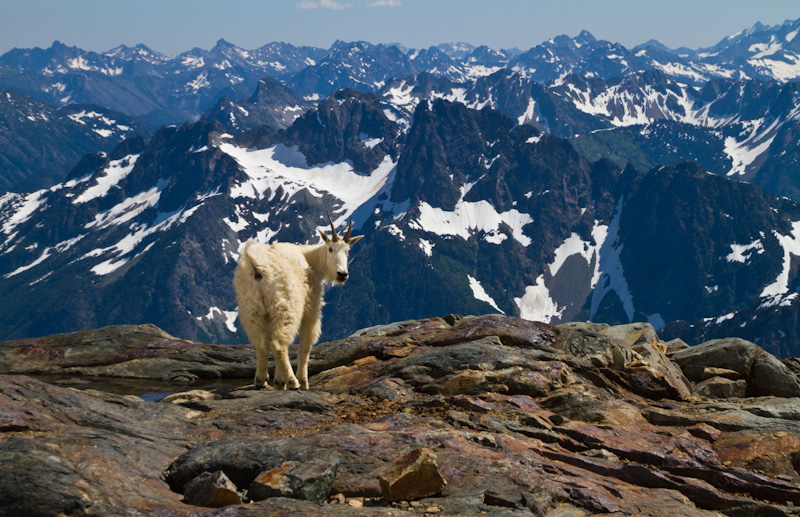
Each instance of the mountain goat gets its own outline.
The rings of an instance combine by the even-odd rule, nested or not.
[[[239,317],[249,338],[256,350],[257,365],[254,383],[257,388],[263,388],[269,380],[268,367],[269,352],[273,354],[276,364],[273,386],[279,389],[308,389],[308,361],[311,349],[321,334],[321,316],[325,283],[344,283],[348,277],[348,257],[351,246],[364,236],[351,236],[352,219],[343,238],[337,235],[332,221],[328,215],[331,228],[331,237],[318,228],[323,242],[316,245],[300,245],[289,243],[276,243],[269,245],[249,240],[245,245],[236,268],[233,281],[239,306]],[[292,372],[288,351],[289,346],[299,334],[300,345],[296,375]]]

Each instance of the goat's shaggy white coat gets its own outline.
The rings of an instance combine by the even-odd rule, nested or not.
[[[350,246],[364,236],[349,237],[352,223],[343,239],[337,236],[331,223],[333,234],[330,238],[320,230],[323,242],[317,245],[301,245],[286,243],[263,244],[251,240],[246,243],[234,274],[234,285],[239,306],[239,317],[250,340],[256,348],[257,365],[254,383],[260,389],[269,381],[268,360],[271,351],[276,362],[273,385],[277,388],[290,389],[299,388],[308,389],[308,360],[312,346],[317,342],[321,332],[321,312],[324,301],[324,283],[343,283],[348,276],[347,262]],[[292,372],[288,351],[289,346],[299,334],[300,345],[296,375]]]

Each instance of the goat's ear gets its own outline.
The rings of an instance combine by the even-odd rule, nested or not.
[[[347,242],[351,246],[360,240],[365,236],[363,235],[357,235],[359,236],[354,236],[349,238]]]
[[[317,229],[317,230],[323,239],[326,244],[328,244],[330,243],[330,239],[323,231],[318,228]]]

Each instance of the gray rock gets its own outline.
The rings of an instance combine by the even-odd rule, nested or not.
[[[681,339],[677,338],[663,343],[666,348],[666,354],[670,355],[685,349],[691,347]]]
[[[184,492],[189,482],[204,472],[215,471],[223,471],[234,484],[241,489],[245,489],[260,472],[279,466],[283,461],[287,440],[272,440],[266,441],[242,439],[213,441],[195,448],[179,456],[165,471],[165,479],[171,488],[180,493]]]
[[[735,371],[743,376],[748,377],[755,360],[757,345],[739,338],[725,338],[712,340],[684,350],[677,352],[671,356],[671,360],[680,366],[687,378],[694,382],[702,381],[703,370],[707,367],[714,367],[723,368]]]
[[[496,337],[505,346],[537,350],[550,353],[559,353],[553,346],[557,338],[558,332],[554,327],[542,323],[525,320],[518,318],[495,315],[488,315],[475,318],[465,318],[451,328],[441,330],[422,342],[430,346],[446,346],[458,343],[478,340],[490,337]]]
[[[736,371],[723,368],[709,367],[705,367],[702,376],[702,380],[709,379],[715,377],[722,377],[727,379],[736,380],[742,379],[743,375]]]
[[[320,503],[326,501],[329,495],[338,466],[341,461],[337,456],[323,458],[314,456],[307,461],[286,461],[276,468],[262,472],[253,480],[248,490],[248,496],[255,501],[259,501],[273,497],[288,497],[294,499],[300,499]]]
[[[559,334],[554,345],[554,347],[567,353],[579,357],[587,357],[592,356],[605,357],[615,345],[610,338],[602,332],[610,327],[606,324],[574,322],[558,325]]]
[[[255,367],[255,354],[252,346],[202,344],[176,338],[153,325],[118,325],[98,329],[43,337],[0,342],[0,371],[9,373],[115,377],[188,381],[200,378],[240,377],[252,377]]]
[[[726,378],[717,376],[702,381],[695,386],[695,394],[703,397],[716,399],[741,398],[745,396],[747,385],[746,381],[741,379],[737,380],[733,380]]]
[[[363,337],[372,337],[397,331],[411,326],[417,324],[421,320],[405,320],[407,321],[396,322],[388,324],[378,325],[358,330],[348,337],[354,338]]]
[[[800,397],[800,381],[785,364],[772,355],[759,348],[754,361],[747,385],[747,391],[750,396]]]
[[[628,388],[637,393],[647,396],[677,398],[682,399],[692,394],[692,387],[681,371],[663,352],[663,346],[659,341],[651,324],[637,323],[612,327],[606,324],[574,322],[557,326],[559,333],[555,347],[577,357],[586,357],[596,367],[609,367],[619,371],[620,379],[625,379]]]
[[[653,326],[648,323],[639,322],[630,324],[611,326],[601,332],[613,339],[618,340],[630,347],[638,345],[644,345],[656,343],[660,341]]]
[[[196,506],[200,506],[212,508],[217,508],[242,503],[242,497],[235,486],[222,471],[217,471],[213,473],[206,472],[194,479],[187,485],[184,496],[185,501],[189,504]]]

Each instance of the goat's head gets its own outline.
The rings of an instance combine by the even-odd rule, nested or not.
[[[326,259],[326,279],[329,281],[334,281],[341,284],[345,282],[349,276],[348,267],[348,259],[351,245],[363,238],[363,235],[359,236],[351,236],[353,221],[350,221],[345,235],[339,237],[329,214],[328,217],[331,229],[331,236],[329,236],[319,229],[318,230],[324,241],[327,246]]]

